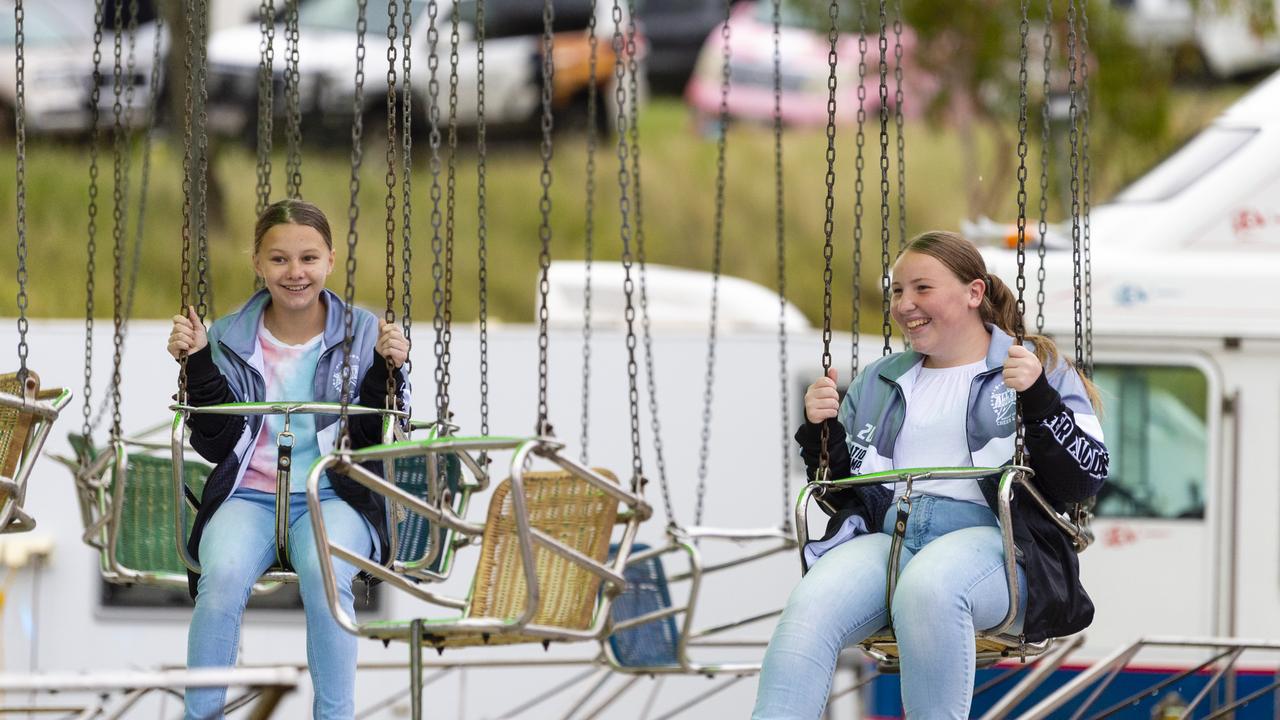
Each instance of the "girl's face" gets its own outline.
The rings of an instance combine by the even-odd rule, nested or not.
[[[327,278],[335,266],[335,252],[326,245],[322,235],[310,226],[291,223],[283,223],[271,227],[264,235],[254,258],[254,270],[262,278],[275,306],[282,310],[296,311],[310,309],[318,300]]]
[[[975,323],[981,328],[981,319],[978,311],[986,286],[980,279],[964,283],[938,259],[924,253],[908,252],[900,257],[893,269],[891,291],[891,315],[901,328],[913,349],[925,355],[946,354],[948,341],[962,337]]]

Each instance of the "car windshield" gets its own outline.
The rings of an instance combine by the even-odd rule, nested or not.
[[[51,14],[32,3],[24,3],[24,46],[31,47],[49,45],[66,44],[77,40],[79,36],[68,29],[60,17]],[[0,13],[0,43],[13,46],[16,28],[12,3],[7,10]]]
[[[783,27],[792,27],[825,32],[830,28],[829,6],[827,3],[798,2],[797,0],[784,0],[781,4],[780,20]],[[846,32],[854,30],[855,17],[849,0],[840,0],[838,22],[840,30]],[[773,15],[772,2],[761,0],[756,3],[755,18],[759,23],[771,25]]]
[[[317,29],[355,32],[357,17],[357,5],[351,0],[312,0],[301,4],[298,13],[298,22],[301,27]],[[367,28],[365,37],[385,36],[388,24],[388,0],[369,0],[366,11]],[[414,0],[411,14],[415,18],[424,17],[427,3],[422,0]]]
[[[1176,195],[1242,148],[1258,132],[1254,128],[1240,128],[1212,127],[1197,135],[1189,142],[1116,196],[1115,202],[1151,202],[1165,200]]]

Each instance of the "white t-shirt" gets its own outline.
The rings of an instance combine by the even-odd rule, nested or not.
[[[895,445],[893,458],[894,468],[934,467],[970,467],[973,463],[967,440],[966,419],[972,382],[975,376],[987,369],[985,359],[965,365],[945,368],[929,368],[921,364],[916,369],[916,377],[906,397],[906,415]],[[987,505],[976,481],[971,479],[946,479],[920,482],[913,485],[913,493],[920,492]],[[906,485],[896,482],[893,486],[895,500],[903,494]]]

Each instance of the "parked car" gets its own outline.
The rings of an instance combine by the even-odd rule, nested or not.
[[[1113,6],[1124,13],[1129,36],[1137,43],[1173,53],[1175,71],[1182,75],[1206,74],[1219,78],[1228,78],[1280,66],[1280,32],[1275,29],[1280,23],[1280,3],[1243,4],[1239,3],[1196,3],[1192,0],[1113,0]]]
[[[299,93],[304,124],[338,130],[350,126],[353,107],[356,8],[350,0],[308,0],[299,10]],[[521,0],[490,0],[486,5],[485,80],[486,123],[497,125],[522,125],[536,119],[540,105],[542,5]],[[252,137],[256,127],[260,28],[256,22],[213,33],[209,46],[210,131]],[[589,74],[586,30],[591,6],[587,0],[556,0],[556,15],[554,104],[557,110],[575,107],[586,97]],[[387,0],[371,0],[367,9],[364,97],[361,111],[372,121],[385,116]],[[476,2],[465,0],[459,4],[458,122],[472,126],[477,120]],[[416,128],[425,128],[429,72],[427,1],[413,0],[411,77]],[[437,78],[442,122],[447,111],[451,3],[439,3],[436,23],[439,33]],[[598,3],[597,25],[600,36],[597,76],[600,89],[609,87],[615,60],[607,37],[612,31],[609,3]],[[274,111],[277,118],[284,118],[284,34],[282,25],[275,34]]]
[[[814,12],[810,6],[791,0],[782,4],[780,41],[783,121],[788,124],[819,125],[827,121],[829,47],[826,12]],[[743,2],[733,8],[729,21],[730,43],[730,86],[727,109],[732,117],[766,121],[774,116],[774,89],[772,4],[766,1]],[[707,36],[685,94],[686,102],[703,118],[713,118],[720,111],[722,48],[721,28],[717,26]],[[858,35],[847,31],[840,34],[837,46],[837,121],[846,123],[856,119],[857,99]],[[865,108],[868,113],[879,112],[878,65],[880,60],[875,27],[868,27],[867,84]],[[916,86],[918,73],[905,71],[904,90],[907,97],[903,107],[917,114],[923,104],[914,100],[925,92]],[[904,56],[909,58],[915,40],[909,29],[903,35]],[[891,75],[895,66],[891,39],[889,65]],[[840,17],[852,17],[852,7]],[[874,13],[869,22],[877,22]]]
[[[655,92],[677,94],[683,92],[695,67],[701,48],[709,33],[723,21],[723,0],[642,0],[637,9],[650,49],[647,58],[649,85]]]

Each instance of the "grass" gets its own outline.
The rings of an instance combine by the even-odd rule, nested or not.
[[[713,261],[717,143],[697,133],[684,107],[676,100],[656,99],[641,118],[643,216],[648,262],[709,270]],[[88,144],[32,139],[27,152],[27,223],[30,317],[85,317],[88,227]],[[540,159],[536,143],[493,144],[487,155],[487,219],[491,317],[510,322],[532,321],[539,243]],[[734,124],[728,139],[723,272],[775,287],[773,140],[768,126]],[[785,214],[788,297],[816,323],[821,321],[826,139],[822,128],[788,130],[784,139]],[[133,317],[156,318],[172,315],[179,304],[183,197],[181,137],[155,142]],[[210,229],[210,275],[216,313],[227,312],[253,289],[250,253],[256,174],[253,150],[223,143],[212,160],[213,176],[224,194],[225,222]],[[930,228],[954,228],[970,214],[964,201],[966,183],[983,182],[988,169],[963,167],[957,137],[948,131],[913,122],[906,129],[909,234]],[[1093,129],[1094,201],[1103,199],[1201,127],[1240,92],[1233,89],[1183,94],[1175,101],[1174,126],[1166,139],[1139,145],[1110,142],[1103,127]],[[581,259],[585,252],[586,148],[582,134],[565,132],[556,137],[550,193],[553,259]],[[361,175],[356,301],[374,309],[384,305],[386,168],[381,148],[367,148]],[[467,323],[478,315],[476,154],[469,140],[457,159],[455,238],[455,319]],[[302,194],[328,212],[340,262],[329,287],[342,292],[350,176],[349,149],[316,147],[305,148]],[[835,296],[832,320],[836,328],[848,327],[854,207],[853,127],[840,127],[833,224]],[[412,287],[415,319],[431,317],[433,219],[428,144],[415,142]],[[871,126],[866,139],[863,244],[864,329],[878,328],[880,229],[878,134]],[[594,253],[601,262],[620,256],[616,140],[603,137],[597,155]],[[96,242],[95,315],[109,319],[112,305],[113,167],[106,136],[99,160]],[[16,274],[7,271],[0,279],[3,314],[15,316]],[[1015,186],[1008,187],[1008,207],[992,209],[994,217],[1013,218]],[[14,197],[14,174],[0,175],[0,194]],[[276,196],[283,185],[284,156],[274,157]],[[991,158],[990,139],[979,136],[988,162],[1016,163],[1016,158]],[[14,204],[0,207],[0,223],[14,228]],[[1040,150],[1033,144],[1029,152],[1034,189]],[[0,148],[0,163],[13,167],[14,149]],[[135,187],[142,154],[136,147],[131,159]],[[896,210],[890,220],[894,250],[898,241]],[[127,257],[132,244],[132,228],[123,235]]]

